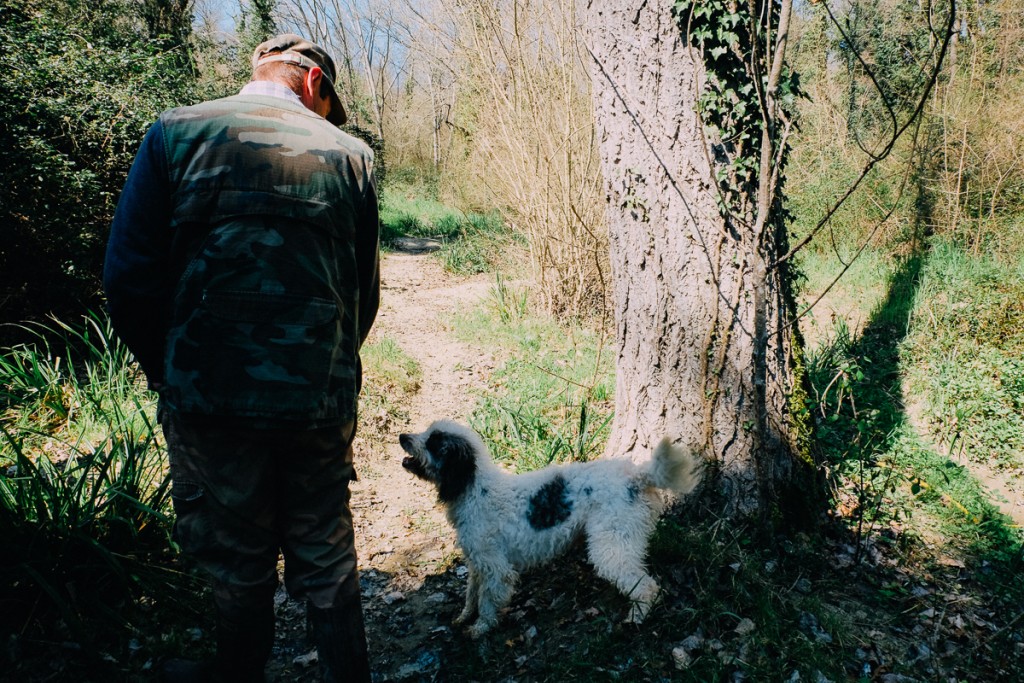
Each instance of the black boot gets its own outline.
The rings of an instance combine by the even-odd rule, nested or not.
[[[264,670],[271,651],[274,637],[274,614],[272,604],[257,610],[233,610],[228,614],[219,611],[216,629],[216,655],[210,660],[198,661],[179,659],[168,660],[162,667],[162,680],[166,683],[265,683]]]
[[[234,610],[228,613],[221,612],[218,616],[216,639],[217,650],[214,662],[218,679],[228,683],[265,683],[264,670],[271,653],[274,639],[275,621],[273,603],[269,602],[264,606],[257,609]]]
[[[213,660],[200,661],[181,659],[171,659],[164,662],[161,671],[161,683],[218,683],[219,679],[216,674]]]
[[[322,678],[325,683],[369,683],[371,679],[361,600],[357,597],[347,603],[329,608],[323,609],[308,605],[307,610],[314,641],[317,647]]]

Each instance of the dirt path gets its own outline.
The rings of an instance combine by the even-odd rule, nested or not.
[[[466,421],[475,403],[474,389],[482,388],[495,362],[485,349],[457,341],[445,325],[453,312],[474,308],[487,295],[493,279],[488,275],[461,278],[445,273],[436,259],[424,254],[395,253],[385,256],[382,266],[382,306],[370,339],[389,337],[421,365],[422,387],[408,407],[408,424],[394,424],[383,445],[357,438],[356,453],[359,481],[352,485],[352,505],[361,572],[363,601],[375,680],[417,680],[431,675],[439,665],[440,645],[453,635],[450,622],[461,606],[464,568],[458,566],[454,537],[432,488],[402,470],[398,432],[423,430],[434,419],[447,418]],[[315,659],[305,638],[303,607],[278,594],[278,638],[269,672],[278,681],[317,681]]]

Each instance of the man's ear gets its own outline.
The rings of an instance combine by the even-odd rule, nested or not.
[[[303,84],[304,96],[309,98],[312,102],[314,98],[319,92],[320,84],[323,73],[321,67],[313,66],[308,69]]]

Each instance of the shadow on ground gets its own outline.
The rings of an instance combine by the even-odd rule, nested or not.
[[[440,250],[444,244],[440,240],[432,238],[420,237],[399,236],[393,238],[388,242],[391,249],[397,252],[411,254],[422,254],[434,252]]]

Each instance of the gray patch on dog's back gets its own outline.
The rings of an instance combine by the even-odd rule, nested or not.
[[[527,514],[527,520],[535,530],[542,530],[551,528],[569,519],[572,511],[572,503],[568,495],[567,482],[563,476],[558,475],[538,490],[530,499]]]
[[[630,482],[627,488],[630,503],[636,503],[642,493],[643,489],[640,483],[634,480]]]

